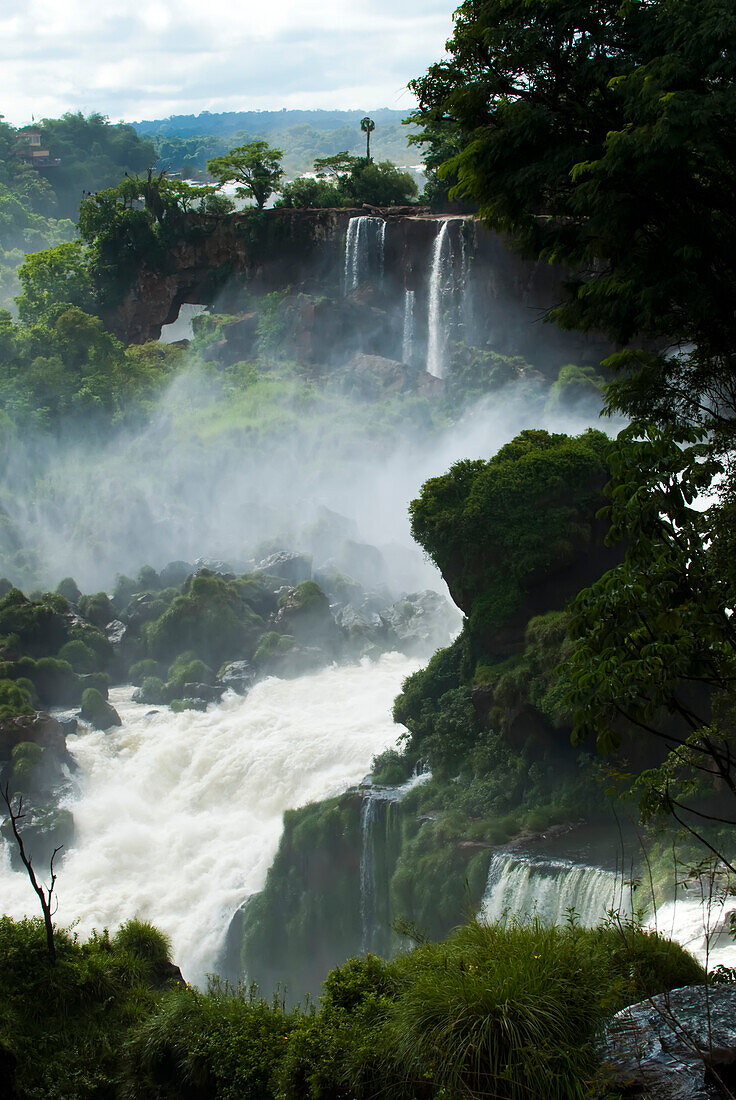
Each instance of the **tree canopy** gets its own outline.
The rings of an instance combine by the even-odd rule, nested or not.
[[[265,141],[259,140],[234,148],[226,155],[213,158],[207,161],[207,170],[221,185],[227,182],[234,182],[238,184],[236,194],[240,197],[254,199],[258,209],[262,209],[268,199],[279,187],[279,183],[284,174],[281,164],[284,155],[282,150],[272,147]]]
[[[430,155],[443,145],[449,127],[461,148],[439,170],[458,179],[453,192],[475,202],[487,224],[512,235],[528,256],[563,261],[571,271],[568,297],[551,315],[568,327],[605,330],[623,344],[636,346],[644,336],[664,350],[621,354],[610,365],[626,374],[611,394],[616,407],[639,416],[647,411],[701,418],[734,409],[728,381],[733,377],[736,336],[732,289],[735,283],[736,229],[732,198],[736,182],[736,14],[728,0],[635,0],[622,6],[616,0],[470,0],[458,9],[448,57],[411,84],[420,102],[413,119],[423,124]]]

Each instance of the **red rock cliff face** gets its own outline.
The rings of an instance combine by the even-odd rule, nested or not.
[[[288,289],[332,300],[335,308],[378,307],[393,317],[391,334],[385,333],[384,346],[355,349],[401,359],[401,316],[407,292],[414,292],[414,342],[419,360],[424,360],[428,338],[428,295],[435,244],[444,220],[448,221],[444,254],[443,304],[449,317],[447,338],[490,347],[503,354],[521,355],[536,363],[542,358],[550,360],[551,371],[568,361],[597,363],[610,349],[600,339],[562,332],[543,322],[544,313],[562,297],[565,272],[558,267],[524,261],[498,236],[472,217],[438,218],[416,207],[384,210],[272,210],[255,217],[248,213],[219,217],[190,215],[186,238],[170,252],[165,272],[142,268],[135,283],[105,317],[106,325],[126,342],[138,343],[159,338],[162,326],[175,320],[183,303],[206,304],[224,312],[243,312],[246,296]],[[374,254],[373,266],[355,290],[345,286],[345,247],[350,220],[362,214],[386,220],[380,265]]]

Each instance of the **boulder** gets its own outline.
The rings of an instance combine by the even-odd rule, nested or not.
[[[339,633],[331,613],[329,601],[324,593],[314,581],[304,581],[283,595],[279,600],[279,610],[275,620],[275,629],[283,634],[293,637],[295,641],[304,645],[322,647],[333,653],[339,642]]]
[[[310,580],[312,575],[312,563],[310,558],[303,555],[282,551],[271,554],[257,563],[256,570],[287,580],[293,585],[297,585],[304,581]]]
[[[224,691],[224,687],[198,682],[188,682],[184,684],[185,698],[199,700],[208,704],[218,702],[221,698]]]
[[[188,562],[178,560],[167,563],[160,572],[159,576],[161,584],[163,588],[172,587],[177,587],[183,584],[187,577],[194,571],[194,567]]]
[[[246,694],[256,678],[257,672],[251,663],[246,661],[231,661],[226,663],[220,671],[218,678],[224,688],[232,690],[238,694]]]
[[[368,401],[379,401],[389,394],[412,392],[428,395],[443,391],[444,381],[424,371],[420,371],[401,362],[378,355],[356,352],[341,374],[340,387],[345,393],[353,393],[361,399]]]
[[[447,644],[447,638],[457,627],[457,614],[445,598],[432,589],[408,594],[396,601],[384,612],[383,616],[391,630],[396,647],[406,653],[422,653],[441,645]]]
[[[110,705],[96,689],[88,688],[82,696],[82,707],[80,713],[80,717],[95,729],[104,731],[114,726],[121,726],[122,722],[115,708]]]
[[[606,1084],[630,1097],[640,1097],[649,1100],[711,1100],[732,1095],[736,1077],[736,985],[726,984],[683,987],[628,1007],[617,1014],[608,1026],[600,1048]]]

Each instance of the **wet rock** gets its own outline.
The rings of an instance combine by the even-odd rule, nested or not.
[[[190,699],[195,699],[208,703],[219,702],[223,694],[223,687],[202,683],[184,683],[185,698]]]
[[[106,625],[105,632],[109,643],[115,648],[121,647],[125,640],[128,629],[127,625],[119,619],[114,619]]]
[[[329,599],[314,581],[304,581],[278,599],[280,606],[275,621],[276,630],[294,638],[297,643],[318,646],[334,652],[339,644],[339,634],[330,610]]]
[[[369,606],[357,607],[349,605],[336,611],[335,618],[337,625],[344,634],[344,646],[351,656],[361,656],[373,653],[376,649],[385,648],[389,635],[387,623],[378,612],[372,610]]]
[[[244,661],[232,661],[226,663],[220,671],[218,678],[223,686],[239,694],[246,694],[256,678],[256,670],[250,662]]]
[[[312,564],[311,559],[304,555],[296,554],[282,551],[270,555],[257,563],[258,570],[284,579],[295,585],[310,579],[312,575]]]
[[[649,1100],[710,1100],[731,1095],[736,1079],[736,987],[732,985],[685,986],[631,1006],[617,1013],[608,1027],[601,1047],[603,1070],[607,1084],[626,1093],[627,1097],[645,1097]]]
[[[166,564],[159,574],[161,584],[163,588],[180,586],[194,570],[193,566],[185,561],[177,560]]]
[[[104,731],[115,726],[121,726],[122,722],[116,710],[102,696],[95,688],[85,690],[82,700],[82,707],[80,713],[80,717],[95,729]]]
[[[440,392],[444,389],[444,381],[424,371],[420,371],[399,361],[358,351],[342,371],[341,386],[343,392],[352,393],[366,401],[377,401],[382,399],[388,394],[410,392],[425,394]]]
[[[66,749],[66,733],[71,731],[58,719],[44,712],[32,715],[5,719],[0,722],[0,764],[5,764],[10,761],[13,748],[23,742],[34,743],[46,749],[62,763],[71,764],[72,760]]]
[[[339,570],[360,581],[363,585],[371,587],[385,583],[388,578],[386,566],[382,553],[378,548],[372,545],[351,540],[344,540],[339,549],[336,559],[336,563]]]
[[[407,653],[422,652],[446,643],[447,636],[457,627],[457,614],[444,597],[431,590],[408,594],[392,604],[382,615],[390,628],[398,648]]]
[[[23,808],[26,815],[22,823],[22,834],[25,851],[38,869],[47,867],[55,848],[67,849],[74,839],[74,822],[72,813],[68,810],[46,805],[36,806],[24,798]],[[11,865],[15,870],[23,871],[23,867],[12,832],[12,827],[6,819],[0,827],[0,834],[8,841]],[[61,857],[60,853],[55,860],[55,866],[57,870]]]

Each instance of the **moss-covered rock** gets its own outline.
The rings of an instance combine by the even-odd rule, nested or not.
[[[80,713],[80,717],[98,730],[106,730],[114,726],[123,725],[116,710],[105,700],[100,692],[94,688],[87,688],[82,695],[82,705]]]
[[[186,649],[212,667],[218,667],[225,659],[250,658],[254,653],[265,624],[248,602],[248,592],[235,579],[229,580],[208,570],[203,570],[187,580],[182,595],[176,597],[163,615],[147,625],[145,632],[150,655],[158,660],[172,660]]]
[[[155,676],[146,676],[141,685],[133,695],[133,701],[144,704],[157,706],[164,705],[171,699],[171,695],[162,679]]]
[[[241,972],[257,983],[262,992],[274,991],[288,974],[290,983],[289,997],[296,1000],[306,992],[317,994],[322,981],[331,967],[360,949],[362,930],[360,908],[360,796],[350,795],[287,812],[284,816],[284,830],[278,853],[268,874],[264,891],[249,900],[243,914]]]

